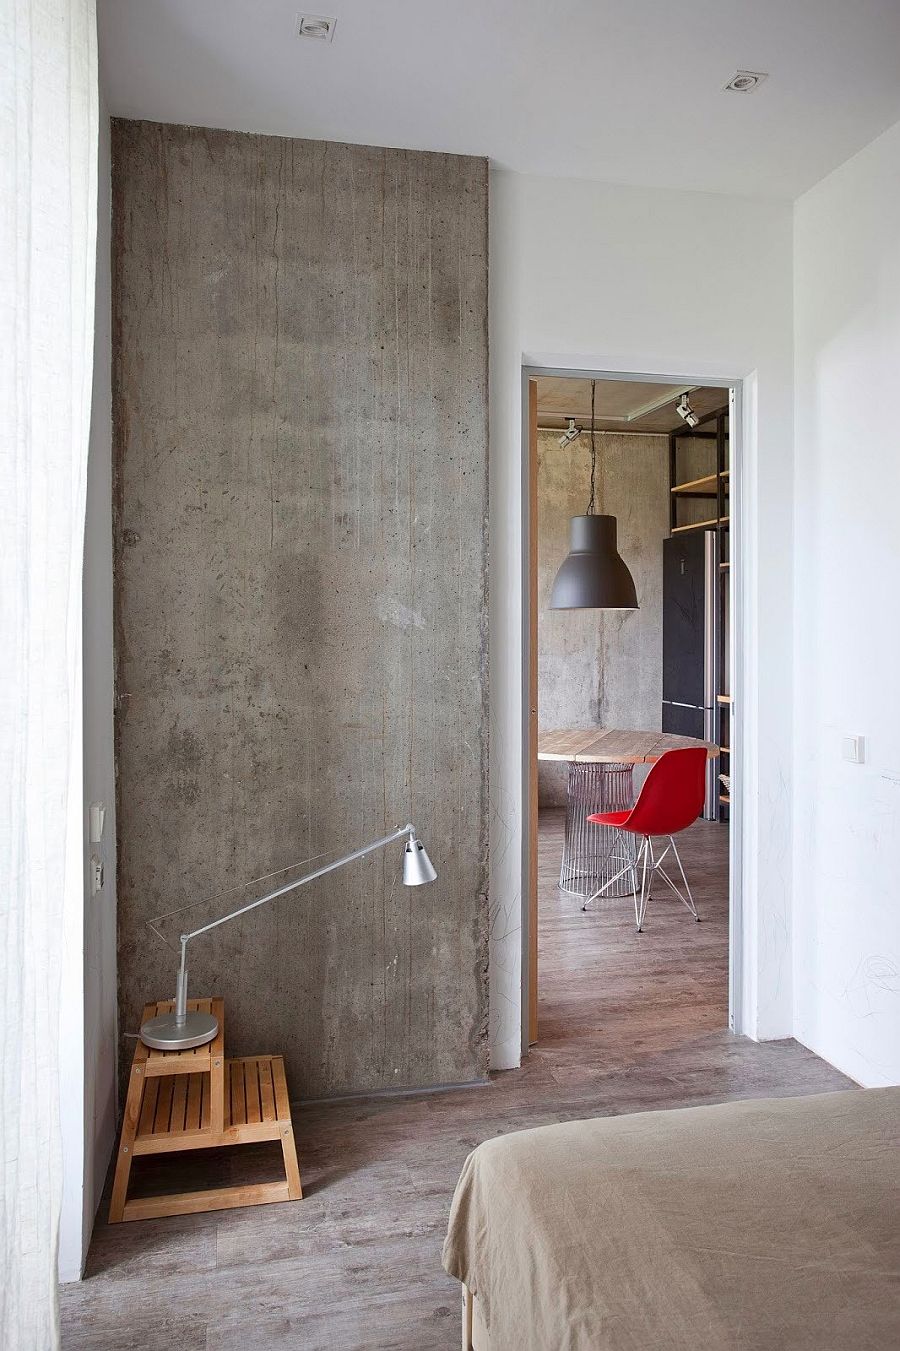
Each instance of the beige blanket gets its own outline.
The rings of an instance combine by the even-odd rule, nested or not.
[[[782,1100],[764,1100],[560,1124],[492,1139],[469,1155],[456,1189],[443,1256],[445,1269],[475,1292],[494,1351],[632,1351],[805,1348],[809,1351],[882,1351],[900,1347],[900,1234],[898,1134],[900,1087]]]

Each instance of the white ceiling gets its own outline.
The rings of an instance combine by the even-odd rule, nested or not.
[[[98,0],[101,60],[110,111],[116,115],[314,138],[482,155],[519,172],[763,196],[794,198],[900,117],[900,0],[503,0],[313,0],[338,20],[332,44],[293,36],[303,0]],[[738,67],[770,73],[754,94],[725,94],[720,89]]]

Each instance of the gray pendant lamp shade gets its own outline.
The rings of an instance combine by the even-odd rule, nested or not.
[[[572,518],[570,525],[570,551],[556,575],[550,598],[550,609],[616,609],[631,610],[639,608],[633,579],[628,568],[617,551],[617,523],[615,517],[606,515],[584,515]]]
[[[617,550],[617,522],[613,515],[594,514],[596,471],[595,417],[595,396],[596,382],[592,380],[590,448],[591,460],[590,495],[587,514],[572,518],[570,524],[570,551],[557,573],[551,593],[550,609],[608,609],[631,610],[639,608],[633,578]]]

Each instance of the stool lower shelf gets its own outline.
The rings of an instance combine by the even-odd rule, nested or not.
[[[224,1008],[221,1000],[189,1001],[201,1011],[214,1013],[219,1019],[219,1034],[209,1046],[182,1053],[151,1051],[138,1042],[131,1073],[109,1215],[110,1223],[302,1199],[302,1191],[283,1060],[279,1055],[224,1059]],[[127,1194],[132,1161],[136,1157],[257,1143],[278,1140],[282,1149],[284,1178],[276,1181],[128,1199]],[[169,1009],[168,1003],[146,1006],[144,1018]]]

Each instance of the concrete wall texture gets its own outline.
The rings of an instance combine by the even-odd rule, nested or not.
[[[668,437],[662,436],[608,433],[596,434],[598,510],[617,516],[619,550],[635,581],[640,608],[636,612],[552,611],[548,607],[554,577],[569,548],[569,518],[585,511],[589,496],[590,454],[587,434],[565,449],[558,447],[559,432],[543,431],[538,436],[538,670],[539,726],[541,730],[596,726],[657,729],[661,728],[662,672],[662,541],[668,533]],[[539,792],[542,805],[565,805],[567,769],[564,765],[542,764],[539,769]]]
[[[400,883],[400,848],[384,851],[198,939],[190,948],[191,991],[225,996],[228,1052],[283,1051],[293,1098],[475,1079],[487,1069],[487,165],[483,160],[119,121],[113,123],[114,403],[120,1023],[134,1032],[144,1001],[173,995],[176,957],[145,928],[147,918],[192,904],[164,924],[168,939],[247,898],[242,882],[297,861],[344,852],[411,818],[417,823],[440,874],[436,885],[406,891]]]

